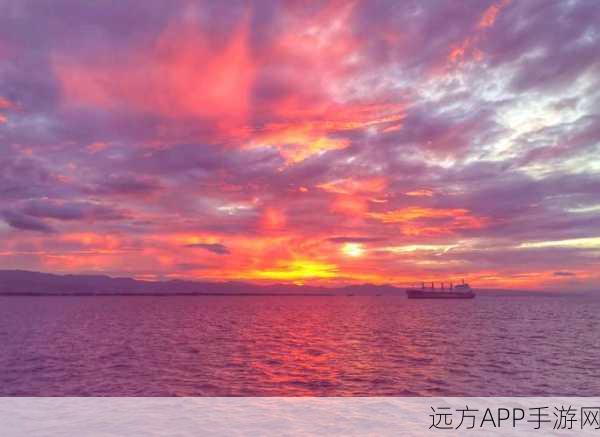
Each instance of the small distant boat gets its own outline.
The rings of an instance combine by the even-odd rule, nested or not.
[[[407,297],[413,299],[470,299],[475,297],[474,290],[463,280],[461,284],[455,286],[451,282],[449,287],[447,289],[442,282],[440,288],[435,289],[435,285],[432,281],[431,287],[425,287],[425,283],[422,283],[421,288],[410,288],[406,289]]]

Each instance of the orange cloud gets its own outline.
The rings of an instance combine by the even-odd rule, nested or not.
[[[366,199],[362,197],[358,196],[346,195],[337,195],[331,205],[331,210],[335,212],[350,216],[350,217],[361,218],[367,213],[368,209],[368,204]]]
[[[262,225],[264,229],[268,231],[273,230],[279,230],[283,228],[286,223],[286,218],[285,214],[281,211],[275,208],[266,208],[263,214],[262,219]]]
[[[453,45],[447,58],[452,63],[457,64],[466,61],[470,58],[477,61],[483,60],[484,53],[476,47],[481,37],[481,32],[493,26],[499,14],[504,8],[510,4],[511,0],[501,0],[501,1],[487,8],[482,15],[477,25],[477,32],[473,35],[465,39],[457,44]]]
[[[246,147],[272,146],[277,148],[288,164],[300,162],[312,156],[326,151],[346,148],[350,144],[348,140],[331,136],[336,132],[394,123],[399,126],[406,113],[406,104],[376,104],[350,103],[343,105],[330,103],[327,96],[321,96],[323,102],[315,102],[311,99],[307,100],[300,99],[296,96],[276,101],[270,109],[276,117],[285,120],[277,123],[268,123],[264,128],[257,132],[245,132],[253,137],[246,140]]]
[[[263,107],[256,108],[258,113],[265,114],[277,121],[268,123],[258,132],[253,132],[252,137],[245,142],[249,148],[267,145],[278,148],[288,164],[296,163],[323,152],[346,148],[350,141],[331,135],[340,131],[363,128],[374,125],[398,123],[405,117],[405,104],[369,100],[357,96],[355,70],[364,43],[352,30],[352,20],[356,2],[333,2],[319,8],[310,17],[310,26],[307,26],[305,12],[296,15],[296,6],[286,3],[285,31],[261,58],[261,65],[268,71],[285,80],[286,85],[295,92],[263,103]]]
[[[14,103],[7,99],[1,96],[0,97],[0,110],[6,110],[15,108],[16,106]],[[0,113],[0,124],[6,123],[9,119],[4,115]]]
[[[1,96],[0,97],[0,109],[10,109],[14,107],[14,104],[9,100]]]
[[[349,144],[347,140],[329,138],[326,132],[313,130],[307,125],[298,125],[290,124],[289,126],[281,125],[277,127],[271,126],[272,131],[266,134],[258,135],[250,142],[249,146],[252,147],[268,145],[278,148],[282,156],[288,164],[300,162],[313,155],[327,151],[345,148]]]
[[[408,196],[421,197],[432,197],[434,193],[432,190],[428,189],[418,189],[420,190],[415,190],[403,193]]]
[[[482,228],[487,222],[486,218],[478,217],[471,215],[469,210],[465,209],[441,209],[417,207],[408,207],[401,209],[380,213],[373,213],[369,214],[370,217],[386,224],[400,224],[405,235],[430,235],[447,234],[462,229],[475,229]],[[439,225],[433,226],[427,223],[432,219],[441,219],[442,221]]]
[[[387,182],[385,178],[379,177],[372,177],[374,178],[356,179],[341,179],[318,185],[319,188],[331,193],[352,195],[355,194],[366,194],[379,193],[385,190],[387,186]]]
[[[87,150],[92,154],[98,153],[99,152],[108,148],[108,144],[103,142],[97,142],[90,144],[87,146]]]
[[[81,246],[92,248],[99,250],[116,250],[123,247],[123,242],[120,237],[113,235],[86,232],[82,233],[72,233],[64,235],[61,239],[65,242],[76,243]]]
[[[154,46],[142,48],[134,52],[117,54],[96,53],[93,59],[86,62],[72,59],[60,53],[55,53],[52,59],[55,72],[61,84],[65,100],[71,104],[93,106],[108,109],[118,109],[123,107],[149,113],[155,113],[169,117],[203,117],[214,119],[245,120],[249,109],[249,97],[255,73],[255,67],[249,52],[247,19],[234,30],[223,47],[212,48],[194,20],[187,19],[174,21],[162,33]]]
[[[385,178],[379,177],[372,177],[374,178],[356,179],[347,178],[333,181],[318,185],[317,187],[327,192],[336,194],[331,206],[332,211],[356,218],[361,218],[368,212],[368,204],[374,194],[378,194],[384,192],[387,187],[387,182]]]
[[[501,10],[510,4],[511,0],[503,0],[499,2],[488,7],[482,15],[480,20],[477,27],[481,29],[486,28],[493,26],[499,13],[501,12]]]

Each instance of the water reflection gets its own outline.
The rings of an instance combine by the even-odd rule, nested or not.
[[[471,395],[594,395],[600,390],[595,364],[600,361],[597,313],[600,301],[592,298],[526,297],[480,297],[471,301],[415,301],[397,297],[330,297],[0,297],[0,395],[291,395]]]

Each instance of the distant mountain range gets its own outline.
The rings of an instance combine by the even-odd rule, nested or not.
[[[19,270],[0,270],[0,295],[354,295],[403,294],[403,288],[386,285],[361,284],[334,288],[287,284],[261,285],[242,282],[211,282],[174,280],[166,281],[144,281],[131,278],[115,278],[103,275],[61,275]]]
[[[76,296],[99,295],[146,295],[150,296],[189,295],[258,295],[273,296],[296,295],[318,295],[322,296],[345,295],[350,296],[357,295],[392,295],[405,296],[404,288],[387,284],[380,285],[368,284],[361,284],[338,287],[324,287],[288,284],[277,284],[263,285],[237,281],[223,282],[173,280],[165,281],[147,281],[124,277],[112,277],[104,275],[61,275],[21,270],[0,270],[0,295],[27,295],[36,296],[67,295]],[[482,289],[475,286],[476,293],[481,294],[499,296],[547,296],[587,294],[586,292],[565,291],[561,292],[497,289]]]

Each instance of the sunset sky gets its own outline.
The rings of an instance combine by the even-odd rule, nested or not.
[[[99,273],[148,279],[239,280],[334,285],[363,282],[405,284],[415,281],[465,278],[479,287],[588,289],[600,284],[600,3],[593,1],[299,1],[13,1],[0,1],[0,268],[66,273]]]

